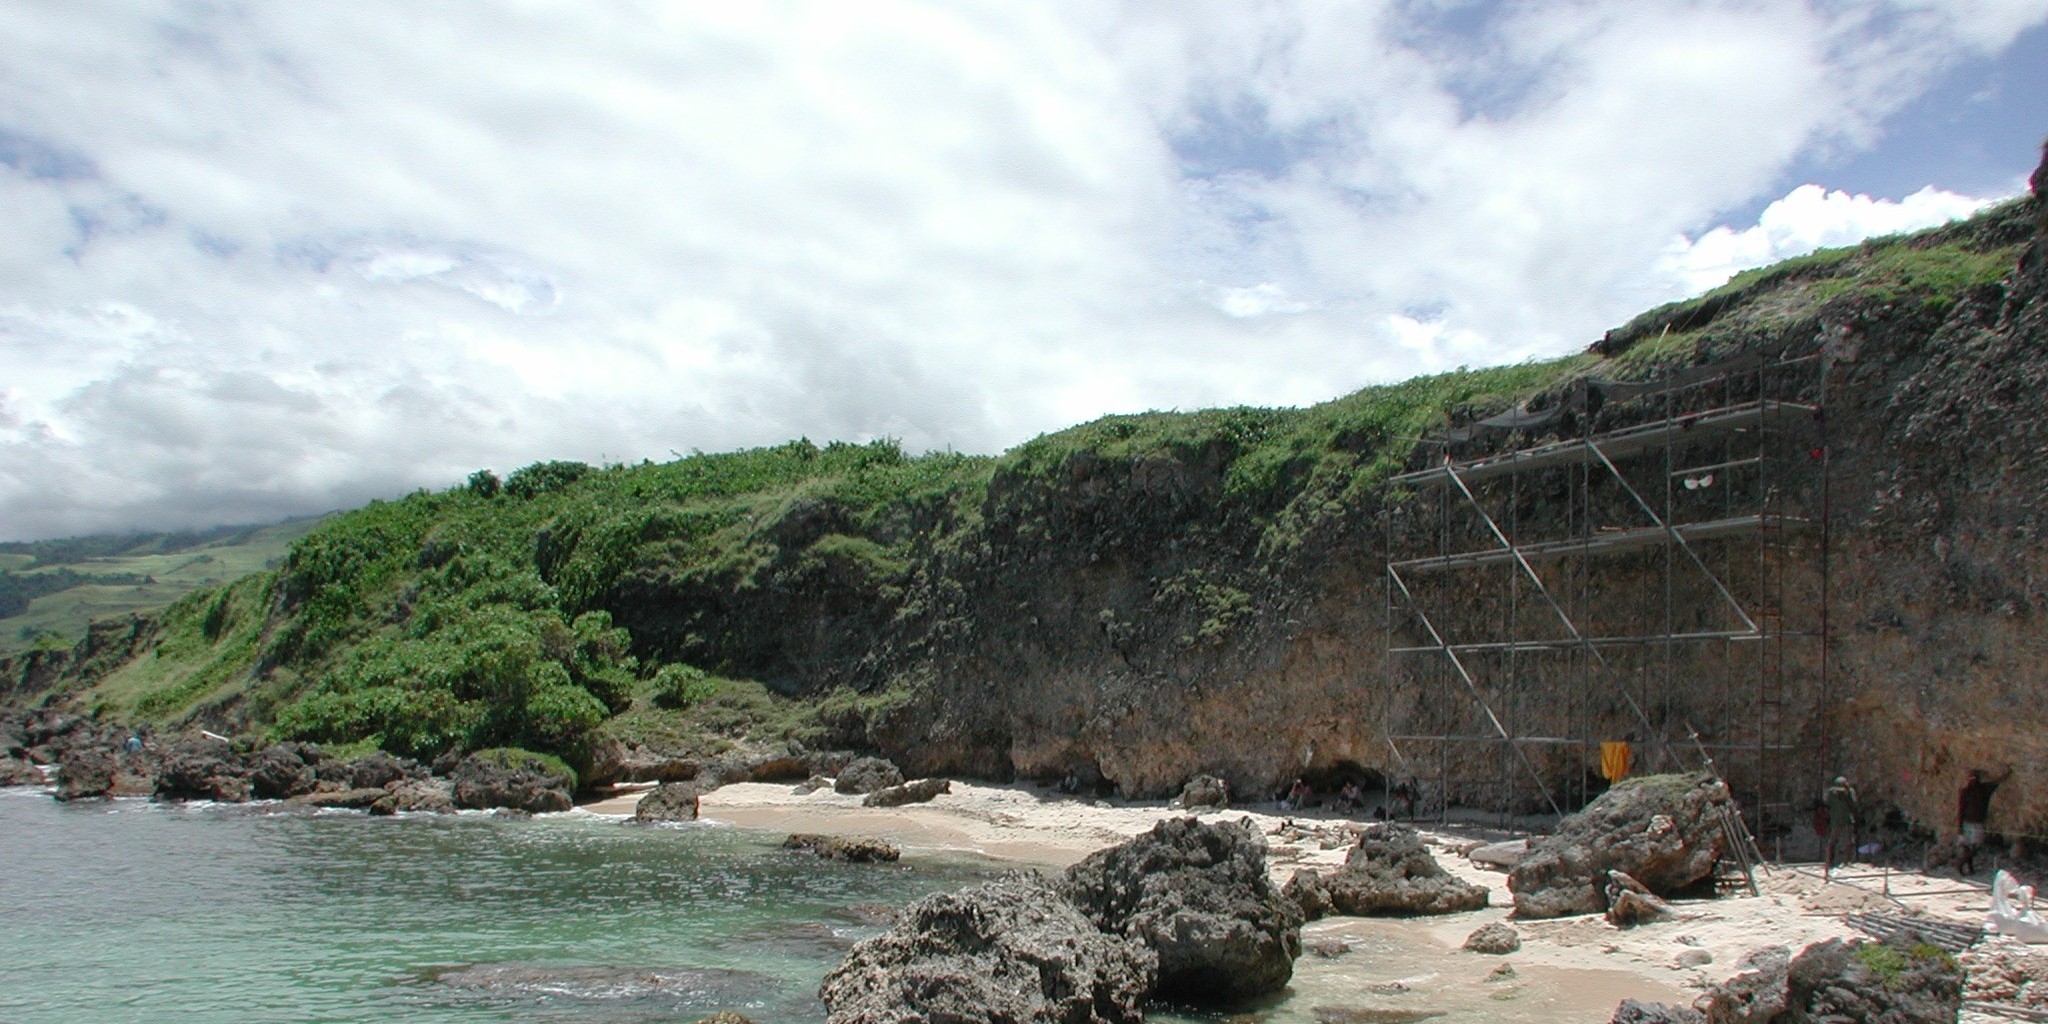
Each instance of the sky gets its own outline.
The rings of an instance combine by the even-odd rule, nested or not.
[[[896,438],[910,451],[994,452],[1103,414],[1230,405],[1306,405],[1416,374],[1569,354],[1644,308],[1716,286],[1733,272],[1827,245],[1940,223],[2022,190],[2048,128],[2048,3],[2038,0],[1132,2],[754,3],[552,0],[430,6],[407,0],[299,0],[290,4],[143,0],[0,0],[0,540],[258,522],[346,507],[548,459],[629,462],[784,442]]]

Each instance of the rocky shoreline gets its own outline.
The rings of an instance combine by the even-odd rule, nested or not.
[[[40,711],[0,718],[0,785],[45,785],[50,779],[39,765],[54,766],[55,799],[69,801],[125,796],[168,801],[246,802],[253,800],[280,800],[312,807],[360,809],[376,815],[404,812],[453,813],[459,810],[496,810],[527,814],[565,811],[573,807],[574,776],[543,759],[510,752],[483,751],[426,765],[377,750],[356,758],[335,757],[314,744],[280,743],[258,748],[198,730],[170,735],[104,724],[82,716]]]
[[[1321,960],[1355,955],[1341,938],[1303,935],[1307,923],[1336,916],[1465,919],[1489,904],[1489,888],[1438,864],[1428,839],[1399,823],[1350,825],[1341,848],[1319,843],[1336,864],[1300,868],[1280,887],[1269,854],[1324,831],[1308,822],[1275,825],[1206,805],[1199,816],[1166,817],[1144,833],[1098,850],[1053,878],[1022,871],[957,892],[934,895],[901,911],[892,930],[856,946],[820,988],[833,1024],[953,1019],[973,1006],[1007,1021],[1139,1021],[1148,1002],[1228,1008],[1286,988],[1304,951]],[[55,765],[58,800],[124,796],[228,802],[259,799],[387,813],[496,809],[519,814],[572,808],[575,780],[540,761],[486,751],[427,765],[378,752],[346,760],[307,744],[240,745],[203,733],[154,736],[49,712],[0,718],[0,781],[47,785],[41,765]],[[1631,780],[1542,838],[1472,860],[1505,866],[1514,918],[1483,923],[1463,943],[1470,956],[1505,958],[1549,920],[1605,914],[1608,927],[1626,930],[1682,918],[1670,905],[1710,881],[1724,837],[1712,812],[1728,795],[1712,778],[1671,776]],[[1794,947],[1760,943],[1735,964],[1736,974],[1702,985],[1692,1004],[1624,999],[1613,1021],[1799,1020],[1833,1012],[1900,1021],[1953,1020],[1967,987],[1959,962],[1910,934],[1880,942],[1836,936]],[[869,815],[904,813],[895,796],[910,793],[928,802],[949,796],[947,779],[905,780],[893,764],[841,754],[738,755],[639,798],[647,820],[695,819],[701,798],[727,785],[766,777],[801,778],[789,797],[843,801]],[[792,835],[789,845],[829,859],[890,863],[898,847],[878,839],[830,834]],[[1516,969],[1502,959],[1488,979],[1511,985]],[[1910,979],[1912,998],[1899,997],[1898,977]]]

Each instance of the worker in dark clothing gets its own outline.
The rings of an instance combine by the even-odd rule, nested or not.
[[[1982,769],[1972,768],[1959,794],[1958,811],[1959,851],[1957,866],[1960,874],[1967,875],[1975,873],[1975,856],[1985,839],[1990,799],[1995,791],[2013,772],[2009,765],[1995,780]]]
[[[1855,854],[1859,808],[1856,792],[1845,777],[1837,775],[1824,791],[1823,800],[1828,816],[1828,823],[1824,861],[1824,878],[1830,876],[1836,863],[1837,846],[1845,847],[1849,854]]]

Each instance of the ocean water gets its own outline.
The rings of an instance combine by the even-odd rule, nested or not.
[[[0,790],[0,1021],[16,1024],[94,1022],[691,1021],[726,1008],[763,1022],[823,1020],[816,984],[854,941],[882,930],[864,904],[901,905],[933,891],[969,884],[996,865],[972,858],[919,856],[911,867],[836,864],[780,850],[780,836],[707,824],[647,827],[579,813],[513,821],[485,815],[372,818],[353,812],[310,813],[277,805],[157,805],[140,799],[62,804],[33,789]]]
[[[38,789],[0,789],[0,1024],[288,1022],[690,1022],[729,1009],[765,1024],[823,1021],[816,986],[855,941],[883,930],[874,909],[971,884],[1010,865],[964,854],[914,850],[897,866],[833,864],[779,849],[782,834],[704,823],[649,827],[579,812],[517,821],[488,815],[369,817],[356,812],[309,812],[280,805],[158,805],[141,799],[60,804]],[[1665,999],[1625,973],[1523,967],[1509,984],[1485,980],[1498,961],[1455,951],[1463,935],[1433,935],[1409,922],[1337,919],[1310,926],[1309,939],[1341,938],[1352,950],[1337,959],[1303,955],[1287,992],[1229,1013],[1156,1006],[1147,1013],[1156,1024],[1351,1024],[1605,1021],[1622,994]]]

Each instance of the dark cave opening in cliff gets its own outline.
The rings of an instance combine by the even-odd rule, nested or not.
[[[1388,799],[1388,789],[1394,783],[1383,772],[1351,761],[1339,761],[1333,764],[1304,770],[1298,777],[1308,784],[1312,792],[1308,805],[1344,810],[1351,808],[1341,797],[1347,786],[1355,784],[1361,795],[1359,809],[1369,811],[1376,806],[1385,806]]]

